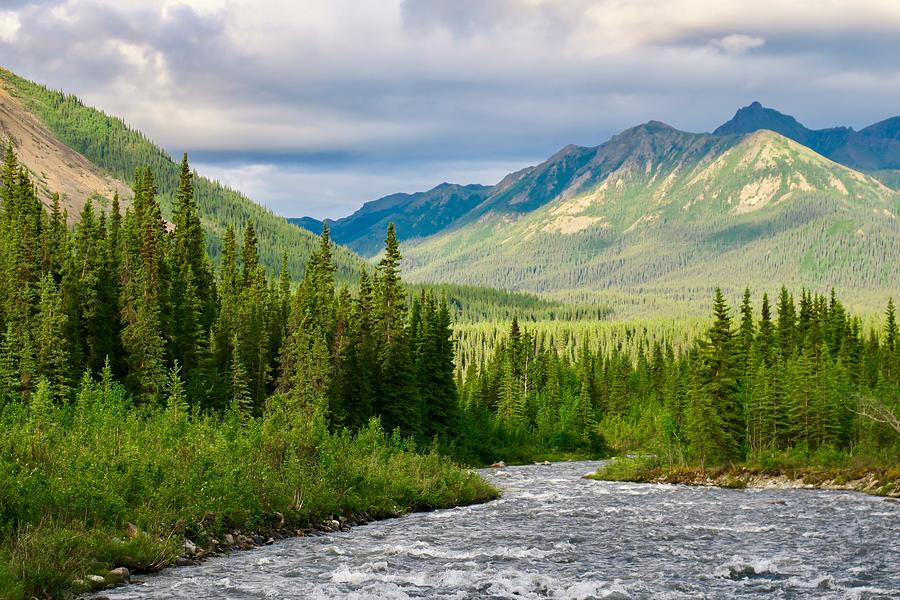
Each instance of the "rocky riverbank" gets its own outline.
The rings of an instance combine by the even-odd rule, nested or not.
[[[653,467],[621,461],[613,461],[595,473],[586,475],[589,479],[705,486],[712,486],[737,489],[751,488],[764,489],[816,489],[856,491],[892,498],[900,498],[900,468],[851,469],[847,468],[817,468],[813,467],[778,470],[766,470],[751,466],[732,466],[716,469],[705,469],[693,467]]]
[[[297,537],[319,536],[341,531],[345,532],[356,526],[362,526],[374,521],[400,517],[405,513],[398,508],[395,512],[373,516],[366,513],[332,516],[314,525],[295,529],[287,525],[283,515],[274,512],[270,519],[272,526],[251,531],[232,530],[227,533],[214,535],[200,530],[193,538],[185,537],[177,557],[171,557],[151,568],[136,565],[120,566],[103,575],[94,574],[75,582],[75,588],[83,593],[97,592],[135,583],[141,583],[139,579],[132,579],[132,575],[159,571],[165,568],[195,566],[210,558],[273,544],[277,541]],[[135,539],[146,534],[129,522],[123,533],[124,537]],[[93,596],[94,600],[104,600],[103,596]]]

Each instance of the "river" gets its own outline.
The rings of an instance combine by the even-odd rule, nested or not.
[[[110,599],[220,599],[440,598],[444,599],[531,598],[787,598],[900,598],[900,503],[857,493],[810,490],[743,490],[591,481],[580,478],[598,463],[572,462],[488,470],[483,475],[504,490],[502,499],[483,505],[422,513],[354,528],[350,532],[294,539],[209,560],[200,566],[172,569],[143,578],[143,582],[103,593]]]

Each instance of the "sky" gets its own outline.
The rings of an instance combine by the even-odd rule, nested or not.
[[[339,217],[350,213],[366,201],[394,192],[422,191],[444,181],[493,184],[512,171],[540,162],[567,144],[598,145],[625,128],[654,119],[688,131],[711,131],[752,100],[776,108],[815,128],[844,124],[858,128],[900,113],[900,3],[896,0],[644,0],[45,0],[0,0],[0,64],[26,77],[80,96],[86,103],[121,117],[176,156],[187,150],[199,173],[221,180],[285,216]]]

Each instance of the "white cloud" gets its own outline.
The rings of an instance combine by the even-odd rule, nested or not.
[[[0,41],[5,42],[14,42],[21,25],[18,15],[14,12],[6,11],[8,12],[0,12]]]
[[[729,55],[735,56],[743,54],[750,50],[764,46],[766,41],[764,37],[752,36],[741,34],[732,34],[723,37],[711,40],[710,45],[724,52]]]

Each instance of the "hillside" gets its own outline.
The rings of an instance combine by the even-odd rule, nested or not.
[[[0,86],[0,141],[13,140],[18,157],[29,169],[37,186],[41,201],[49,208],[54,193],[59,193],[68,209],[70,221],[74,221],[88,197],[109,198],[117,191],[124,201],[131,197],[130,187],[122,181],[105,173],[79,153],[61,143],[45,125],[24,107],[20,99],[11,95],[8,90]]]
[[[688,301],[706,299],[712,287],[773,286],[773,282],[827,289],[833,286],[849,290],[890,290],[900,281],[900,266],[894,258],[900,254],[900,195],[868,176],[838,164],[777,133],[763,130],[750,135],[688,134],[654,122],[628,130],[596,149],[572,149],[523,174],[501,195],[491,197],[480,207],[478,217],[405,249],[407,274],[414,280],[458,282],[540,292],[583,291],[648,294]],[[555,197],[534,210],[516,213],[514,207],[528,203],[529,193],[550,188]],[[558,184],[546,185],[558,173],[567,173]]]
[[[0,136],[4,141],[11,136],[18,155],[38,181],[43,201],[53,192],[61,193],[71,217],[79,212],[87,197],[109,198],[116,189],[127,199],[130,195],[130,181],[136,169],[149,166],[156,178],[165,217],[169,216],[178,179],[178,165],[160,148],[120,119],[84,105],[78,98],[26,80],[0,67]],[[283,219],[236,191],[198,175],[195,179],[195,189],[210,256],[217,262],[222,248],[222,236],[228,223],[233,224],[240,236],[247,221],[255,222],[259,240],[260,261],[273,272],[280,268],[282,252],[288,251],[290,275],[297,280],[302,274],[308,257],[317,243],[316,236],[289,224]],[[340,281],[355,280],[362,260],[346,248],[336,250],[337,276]]]
[[[367,257],[377,254],[383,247],[385,233],[389,223],[394,222],[403,239],[425,237],[441,231],[478,205],[491,191],[490,187],[474,184],[465,186],[443,183],[430,190],[413,194],[397,193],[365,204],[352,215],[336,220],[328,220],[332,236],[337,243],[344,244]],[[322,222],[308,217],[287,220],[292,223],[315,233],[321,232]]]

